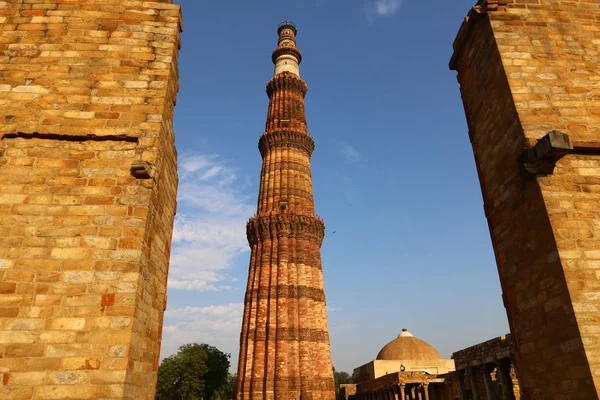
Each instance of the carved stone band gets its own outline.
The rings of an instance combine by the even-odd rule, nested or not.
[[[297,76],[291,73],[285,73],[285,72],[277,75],[270,80],[267,84],[266,90],[269,97],[272,95],[275,90],[286,90],[297,91],[301,93],[303,97],[306,95],[308,88],[306,82]]]
[[[246,293],[246,302],[250,301],[255,295],[258,295],[258,299],[293,299],[306,298],[318,302],[325,302],[325,295],[322,289],[304,286],[284,285],[280,285],[273,287],[260,287],[257,289],[252,289]]]
[[[269,149],[276,147],[293,147],[305,151],[309,156],[313,153],[315,146],[314,139],[306,133],[287,130],[279,130],[274,132],[265,132],[259,140],[259,145],[258,145],[261,155],[264,157]]]
[[[255,342],[266,341],[289,341],[306,342],[329,343],[329,336],[327,331],[304,328],[272,328],[268,332],[264,329],[250,329],[248,332],[249,337],[254,339]]]
[[[250,219],[247,225],[247,237],[250,245],[257,244],[262,240],[266,240],[283,237],[290,238],[303,238],[312,239],[321,244],[325,233],[325,229],[323,221],[319,218],[314,216],[291,214],[271,214],[263,216],[256,216]]]

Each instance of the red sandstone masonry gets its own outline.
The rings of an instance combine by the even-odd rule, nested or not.
[[[293,73],[283,72],[276,75],[266,86],[270,101],[265,133],[260,138],[259,148],[263,158],[257,212],[247,225],[247,234],[251,249],[251,256],[241,336],[236,400],[299,400],[333,400],[335,396],[320,253],[320,249],[324,234],[324,223],[314,213],[310,159],[314,146],[314,141],[307,132],[304,99],[307,89],[306,83]]]
[[[600,7],[596,0],[576,1],[487,1],[473,10],[459,33],[451,67],[457,70],[489,223],[514,344],[523,397],[527,399],[598,399],[600,390],[600,304],[599,300],[600,276],[598,260],[600,229],[600,157],[596,154],[569,154],[558,162],[553,174],[528,178],[519,173],[519,156],[550,131],[557,130],[567,133],[572,140],[598,144],[600,140],[599,54],[600,46]]]
[[[176,156],[172,126],[174,100],[178,89],[177,58],[179,45],[180,9],[170,1],[60,0],[0,1],[0,206],[0,371],[3,375],[0,399],[100,398],[107,399],[154,399],[169,256],[177,185]],[[153,167],[132,173],[133,163]]]

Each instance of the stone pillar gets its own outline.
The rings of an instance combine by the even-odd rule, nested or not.
[[[480,398],[478,388],[478,384],[477,375],[478,369],[472,367],[468,369],[469,382],[471,387],[472,395],[472,400],[480,400]]]
[[[467,394],[465,381],[466,377],[466,372],[465,370],[462,370],[458,371],[458,377],[460,390],[461,392],[462,400],[470,400]]]
[[[411,400],[415,400],[417,399],[416,394],[416,390],[415,385],[412,385],[411,389],[410,393],[411,391]]]
[[[510,375],[510,361],[506,360],[499,360],[496,364],[497,372],[497,376],[499,380],[501,388],[503,400],[516,400],[513,389],[513,384]]]
[[[423,389],[425,400],[429,400],[430,398],[429,387],[429,383],[427,382],[423,384]]]
[[[394,391],[394,390],[393,386],[391,386],[386,388],[387,398],[390,400],[395,400]]]
[[[510,360],[509,367],[509,372],[512,385],[512,393],[516,400],[520,400],[521,399],[521,395],[520,386],[517,375],[516,366],[513,360]]]
[[[490,373],[491,373],[490,366],[488,365],[484,365],[479,367],[481,373],[483,377],[484,384],[486,392],[487,400],[498,400],[495,391],[493,390]]]
[[[177,164],[173,126],[173,114],[178,85],[178,52],[180,44],[180,7],[169,1],[116,0],[86,1],[37,0],[0,2],[0,51],[3,69],[0,89],[0,298],[0,339],[2,380],[0,398],[118,398],[153,399],[155,394],[172,234],[177,194]]]
[[[418,400],[423,400],[422,391],[423,393],[423,387],[421,384],[417,389],[417,394]]]
[[[599,398],[600,378],[594,371],[600,370],[597,324],[600,319],[600,297],[596,295],[600,282],[595,257],[600,250],[600,224],[595,223],[600,211],[600,192],[593,189],[598,184],[600,153],[596,144],[600,142],[600,116],[597,96],[589,94],[596,88],[586,77],[600,77],[600,62],[577,64],[577,73],[572,73],[575,62],[597,58],[597,48],[590,44],[597,40],[596,25],[588,21],[600,21],[600,6],[597,0],[495,0],[478,2],[464,21],[455,42],[450,68],[457,71],[471,141],[481,185],[485,212],[494,248],[524,399],[576,398],[595,400]],[[577,55],[557,56],[554,43],[563,43],[566,49],[577,49]]]
[[[406,385],[403,383],[402,382],[399,386],[400,394],[400,399],[402,400],[406,400],[406,395],[405,391],[406,389]]]

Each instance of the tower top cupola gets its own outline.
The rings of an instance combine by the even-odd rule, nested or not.
[[[275,65],[275,70],[274,75],[284,72],[290,72],[300,77],[299,66],[302,60],[301,52],[297,49],[296,44],[297,26],[292,22],[286,20],[279,25],[277,30],[279,37],[277,48],[273,51],[272,60]]]

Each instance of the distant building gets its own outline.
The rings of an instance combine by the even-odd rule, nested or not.
[[[508,400],[520,400],[520,387],[516,375],[513,350],[509,335],[497,338],[454,353],[452,359],[443,359],[434,347],[404,329],[398,337],[383,347],[375,360],[354,369],[353,377],[356,383],[351,385],[341,385],[338,396],[340,400]]]
[[[412,399],[425,400],[441,398],[436,393],[443,393],[444,378],[436,378],[441,374],[446,374],[455,370],[454,360],[448,359],[443,359],[434,347],[422,340],[415,337],[404,328],[402,333],[395,339],[384,346],[374,360],[355,369],[353,374],[356,384],[356,395],[358,399]]]

